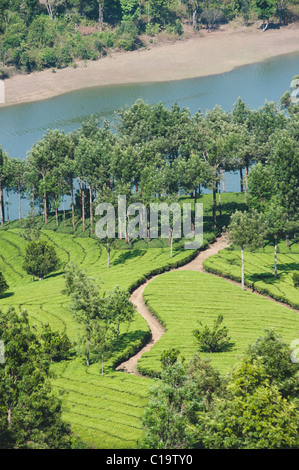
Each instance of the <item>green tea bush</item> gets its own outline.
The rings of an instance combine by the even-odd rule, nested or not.
[[[294,272],[292,277],[294,285],[294,287],[299,287],[299,272]]]

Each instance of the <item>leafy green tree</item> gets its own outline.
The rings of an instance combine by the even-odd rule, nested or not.
[[[299,368],[298,364],[294,364],[290,359],[291,353],[292,352],[290,346],[284,342],[282,336],[276,333],[274,329],[266,329],[263,336],[259,337],[253,344],[248,347],[247,352],[248,356],[252,361],[260,359],[269,378],[270,385],[276,386],[284,399],[294,399],[298,397],[299,383],[298,372]]]
[[[122,13],[122,21],[135,20],[139,17],[140,13],[140,4],[139,0],[120,0],[120,2]]]
[[[275,449],[298,448],[298,408],[294,402],[286,400],[281,394],[277,386],[269,383],[269,377],[260,358],[251,360],[245,355],[231,373],[229,381],[226,387],[227,392],[225,397],[215,399],[212,409],[205,413],[198,413],[198,423],[194,428],[195,438],[197,442],[196,447],[212,449]]]
[[[274,133],[271,138],[272,149],[270,161],[271,169],[273,173],[274,185],[274,190],[275,196],[279,205],[284,208],[286,216],[286,222],[287,224],[293,220],[298,222],[299,192],[299,185],[297,176],[299,173],[299,145],[297,139],[295,138],[291,129],[282,129]],[[289,246],[289,234],[287,234],[286,241],[287,246]]]
[[[108,312],[104,300],[100,295],[100,288],[98,283],[93,279],[87,276],[88,275],[72,264],[66,268],[64,275],[65,279],[65,287],[64,292],[71,296],[72,301],[71,306],[74,317],[83,327],[83,331],[80,335],[81,344],[83,348],[87,366],[89,366],[94,354],[100,348],[99,343],[105,340],[107,334],[103,334],[102,329],[106,329]]]
[[[215,321],[212,330],[206,324],[201,330],[197,329],[193,331],[193,334],[197,340],[199,344],[199,350],[204,352],[208,352],[210,353],[223,351],[227,349],[230,345],[230,338],[228,335],[228,330],[226,326],[221,327],[223,320],[223,315],[219,315]],[[198,323],[202,326],[201,322]]]
[[[109,293],[105,300],[107,303],[107,309],[109,313],[109,323],[116,325],[116,342],[118,345],[119,337],[120,325],[124,323],[130,323],[133,319],[135,310],[134,306],[130,300],[129,301],[130,296],[129,292],[122,290],[117,286],[113,291]]]
[[[23,222],[23,229],[21,233],[19,234],[27,241],[37,241],[40,237],[41,228],[37,221],[36,215],[32,209],[30,209],[30,210],[27,215],[27,216]]]
[[[244,249],[258,247],[261,243],[265,235],[265,227],[264,216],[256,211],[250,212],[252,213],[237,211],[231,216],[231,221],[228,230],[228,236],[231,241],[241,249],[241,279],[242,291],[245,287],[244,280]]]
[[[277,0],[255,0],[254,3],[254,7],[257,13],[259,19],[262,19],[263,23],[263,28],[265,28],[264,23],[265,25],[265,20],[269,20],[270,17],[275,13],[275,9],[277,2]]]
[[[45,136],[33,146],[27,158],[27,170],[29,175],[29,179],[33,178],[39,194],[43,198],[44,204],[44,220],[46,225],[48,221],[48,217],[49,197],[57,195],[57,188],[55,179],[53,179],[53,172],[70,152],[70,143],[68,138],[63,131],[61,132],[57,130],[48,130]]]
[[[73,345],[67,336],[65,332],[61,333],[52,330],[49,324],[43,325],[41,335],[40,334],[41,343],[44,353],[48,356],[51,361],[56,361],[65,360],[70,357],[70,351]]]
[[[287,124],[287,118],[284,112],[281,111],[274,102],[270,102],[266,101],[264,105],[257,110],[251,111],[246,118],[246,125],[250,133],[254,136],[255,144],[255,160],[264,163],[268,162],[268,161],[272,151],[272,143],[270,139],[272,135],[278,131],[286,128]]]
[[[7,291],[9,287],[6,281],[2,272],[0,270],[0,297]]]
[[[193,357],[188,364],[186,368],[186,373],[189,379],[196,384],[196,394],[199,400],[202,400],[205,408],[207,411],[209,409],[215,397],[220,397],[224,389],[225,381],[221,376],[219,372],[211,365],[211,361],[205,358],[201,358],[197,352]]]
[[[61,400],[51,391],[49,362],[44,354],[38,336],[30,329],[28,314],[23,311],[19,313],[12,309],[0,313],[0,337],[5,346],[5,362],[0,365],[0,448],[5,449],[11,448],[20,449],[30,448],[39,449],[50,449],[71,448],[72,442],[70,428],[61,418],[62,406]]]
[[[220,181],[225,171],[235,169],[238,165],[238,160],[237,156],[239,150],[242,145],[242,139],[240,133],[239,125],[232,121],[231,116],[219,106],[215,106],[212,110],[207,112],[205,118],[199,121],[198,129],[203,143],[203,158],[210,167],[210,172],[211,176],[210,183],[210,188],[213,192],[213,203],[212,210],[213,228],[216,228],[217,224],[216,214],[217,204],[216,197]]]
[[[187,378],[183,364],[177,361],[162,369],[160,382],[150,389],[149,402],[144,414],[143,423],[145,430],[145,437],[141,444],[141,448],[152,449],[179,449],[190,448],[193,443],[192,436],[187,423],[202,406],[201,401],[197,399],[196,390],[196,384]]]
[[[261,163],[262,162],[258,162],[250,169],[248,177],[248,193],[247,204],[250,210],[256,210],[259,212],[265,212],[269,205],[272,197],[274,193],[274,183],[273,179],[274,177],[272,169],[270,165],[266,165]]]
[[[272,203],[269,207],[265,215],[265,219],[267,228],[267,235],[271,237],[274,241],[274,276],[277,277],[277,256],[278,240],[284,235],[288,232],[288,227],[286,221],[286,216],[285,211],[282,207],[277,204]]]
[[[46,241],[41,240],[37,241],[32,240],[28,244],[26,248],[24,261],[23,268],[28,274],[32,275],[34,280],[35,275],[41,281],[44,277],[57,269],[60,263],[56,253],[55,248],[52,244]]]
[[[20,226],[22,223],[21,208],[21,200],[24,195],[26,187],[25,164],[26,166],[25,161],[19,160],[21,159],[14,159],[12,160],[13,170],[13,182],[12,180],[14,192],[17,192],[18,196],[18,208],[19,222]]]

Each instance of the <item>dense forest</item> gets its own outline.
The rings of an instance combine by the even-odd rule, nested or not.
[[[0,71],[0,77],[7,78],[14,70],[28,72],[45,68],[61,68],[71,65],[76,66],[77,60],[96,60],[115,50],[133,50],[144,45],[143,37],[151,37],[163,32],[175,37],[183,35],[185,26],[189,25],[195,31],[202,28],[211,29],[240,17],[248,24],[260,19],[261,24],[270,19],[280,25],[296,20],[298,12],[298,0],[149,0],[0,0],[0,60],[2,64]]]
[[[298,129],[298,105],[290,104],[286,112],[273,102],[267,102],[257,110],[252,110],[239,98],[231,112],[226,112],[218,105],[203,115],[200,110],[192,117],[188,109],[181,108],[176,104],[169,110],[160,103],[152,106],[139,100],[131,106],[120,110],[112,123],[105,122],[101,125],[94,117],[82,123],[81,128],[68,134],[63,131],[51,130],[29,150],[26,161],[15,158],[0,149],[0,205],[1,225],[9,221],[9,197],[12,191],[18,194],[19,204],[19,221],[21,225],[21,209],[22,197],[29,198],[33,212],[42,214],[46,226],[49,213],[55,214],[57,227],[66,218],[66,210],[59,212],[59,208],[65,207],[65,197],[70,197],[72,227],[75,232],[75,212],[80,216],[84,233],[86,217],[90,218],[89,234],[94,235],[94,209],[99,202],[109,202],[117,205],[118,195],[126,195],[127,203],[140,202],[149,207],[151,202],[163,201],[169,203],[178,200],[181,195],[186,194],[198,201],[203,187],[213,192],[211,223],[213,227],[217,227],[217,210],[222,216],[221,193],[225,192],[225,171],[240,172],[240,191],[245,193],[245,202],[251,211],[266,212],[271,209],[274,219],[282,219],[284,229],[277,230],[285,235],[287,239],[296,232],[295,228],[298,223],[298,178],[299,170]]]

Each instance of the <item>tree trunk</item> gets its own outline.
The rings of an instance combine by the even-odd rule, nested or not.
[[[9,429],[11,426],[11,414],[12,410],[10,404],[9,406],[7,415],[8,427]]]
[[[55,193],[54,199],[55,211],[56,224],[57,228],[59,224],[58,217],[58,213],[57,200],[57,196]]]
[[[99,30],[102,31],[103,29],[103,14],[104,0],[98,0],[99,4]]]
[[[74,203],[73,186],[73,180],[72,178],[71,187],[71,199],[72,215],[72,221],[73,231],[75,231],[75,220]]]
[[[44,221],[46,225],[48,221],[48,214],[47,210],[48,212],[47,205],[47,193],[44,193]]]
[[[9,192],[7,188],[6,193],[6,202],[7,212],[6,210],[7,214],[7,223],[9,224],[10,221],[9,216]]]
[[[63,222],[65,226],[66,213],[65,215],[65,203],[64,194],[63,196],[62,202],[63,208]]]
[[[22,222],[21,217],[21,193],[20,184],[18,184],[18,200],[19,216],[19,224],[21,225]]]
[[[216,197],[217,187],[217,183],[216,183],[213,188],[213,228],[216,228],[217,224],[216,212],[217,204]]]
[[[194,10],[193,13],[192,17],[193,25],[193,29],[196,30],[197,28],[197,10]]]
[[[81,201],[82,209],[82,220],[83,228],[83,232],[85,232],[85,191],[83,187],[82,190],[81,197],[82,203]]]
[[[244,191],[243,182],[243,170],[244,169],[240,168],[240,190],[243,194]]]
[[[147,207],[147,240],[149,244],[150,241],[150,214],[149,207]]]
[[[221,196],[220,183],[218,183],[218,195],[219,209],[219,213],[221,217],[222,215],[222,211]]]
[[[274,276],[277,277],[277,239],[275,239],[275,248],[274,263]]]
[[[170,252],[170,256],[172,259],[173,251],[173,229],[170,228],[169,231],[169,238]]]
[[[90,185],[89,190],[89,196],[90,212],[90,233],[93,234],[93,214],[92,197],[92,188]]]
[[[1,223],[1,227],[3,227],[5,220],[4,210],[3,197],[3,190],[1,184],[1,180],[0,183],[0,207]]]
[[[111,243],[107,242],[107,268],[110,268],[110,244]]]
[[[245,286],[244,279],[244,250],[242,246],[241,249],[241,282],[242,290],[244,290],[244,284]]]
[[[52,22],[53,18],[53,13],[52,8],[48,0],[46,0],[46,5],[49,16]]]
[[[225,170],[222,170],[222,192],[225,193]]]
[[[248,172],[248,167],[246,164],[245,169],[245,205],[247,202],[247,188]]]

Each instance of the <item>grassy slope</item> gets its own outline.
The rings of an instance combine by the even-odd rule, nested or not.
[[[227,352],[208,354],[200,353],[202,357],[207,357],[211,358],[213,365],[219,369],[222,373],[226,373],[249,343],[253,343],[257,338],[262,335],[265,328],[274,327],[277,332],[281,334],[287,343],[299,337],[299,314],[295,311],[250,292],[241,290],[239,286],[233,285],[224,280],[205,273],[182,271],[173,271],[162,275],[152,281],[144,291],[144,297],[150,308],[159,315],[166,325],[167,332],[151,351],[143,355],[139,364],[141,370],[158,371],[160,367],[159,360],[161,352],[166,348],[173,347],[179,348],[186,359],[190,359],[197,349],[196,341],[192,333],[194,329],[199,327],[198,322],[212,326],[214,321],[220,313],[224,315],[224,324],[228,327],[231,340],[234,344],[233,348]]]
[[[42,230],[42,238],[49,240],[53,243],[62,262],[61,268],[40,282],[34,282],[22,269],[24,251],[26,243],[19,235],[20,229],[17,221],[5,226],[5,230],[0,230],[0,268],[9,284],[10,290],[0,301],[0,310],[11,306],[27,308],[31,322],[38,326],[47,322],[55,329],[66,332],[70,338],[75,339],[80,332],[80,326],[74,322],[69,306],[69,299],[61,292],[64,286],[63,273],[64,266],[71,261],[77,263],[81,269],[87,269],[89,275],[104,282],[101,289],[110,290],[117,284],[122,288],[127,288],[154,269],[160,269],[169,263],[181,260],[191,253],[183,250],[175,252],[173,258],[169,259],[169,248],[166,240],[153,240],[150,244],[151,250],[145,241],[135,241],[132,250],[112,249],[110,270],[106,268],[107,255],[105,247],[99,245],[96,239],[89,237],[88,222],[86,232],[82,233],[82,226],[78,218],[76,224],[76,237],[72,233],[71,222],[68,213],[66,223],[61,223],[57,231],[54,217],[50,218],[47,230]],[[59,363],[54,368],[57,376],[54,382],[58,390],[65,392],[64,402],[66,406],[65,416],[79,436],[91,446],[105,448],[135,447],[142,434],[141,420],[151,380],[127,375],[120,372],[114,372],[110,363],[105,364],[105,375],[101,378],[99,364],[94,364],[87,369],[80,359]],[[128,331],[123,327],[118,353],[122,353],[128,345],[144,338],[148,331],[147,323],[137,313]],[[239,194],[223,194],[223,216],[219,221],[221,226],[226,224],[231,211],[243,206],[243,195]],[[207,195],[199,201],[204,203],[205,218],[205,238],[210,242],[214,237],[210,227],[212,195]],[[123,242],[117,242],[116,246],[123,247]]]
[[[294,308],[299,309],[299,289],[294,287],[292,276],[294,271],[299,271],[299,244],[292,242],[288,248],[283,240],[278,247],[278,258],[277,265],[278,273],[276,279],[274,276],[274,249],[271,243],[267,243],[263,249],[260,249],[255,252],[245,252],[245,284],[262,293],[267,294],[276,299],[290,305]],[[241,277],[241,257],[239,249],[226,249],[214,256],[204,262],[205,269],[210,272],[239,281]]]
[[[97,447],[117,448],[124,447],[134,447],[142,434],[140,418],[146,403],[147,391],[151,381],[114,372],[107,362],[104,377],[100,377],[100,367],[97,363],[87,369],[80,359],[63,363],[55,366],[57,377],[54,384],[60,389],[68,393],[65,401],[68,410],[65,415],[75,431],[90,445]],[[28,309],[31,322],[37,326],[47,322],[55,329],[66,332],[71,339],[76,339],[81,327],[74,321],[69,306],[69,298],[61,292],[64,286],[63,268],[41,281],[32,282],[32,278],[24,272],[22,267],[25,244],[16,229],[0,232],[0,268],[9,284],[10,290],[0,301],[0,308],[4,309],[11,305]],[[85,238],[76,238],[70,235],[44,231],[41,238],[52,240],[63,265],[71,261],[77,263],[81,269],[88,269],[88,274],[104,283],[101,288],[108,291],[117,284],[122,288],[129,288],[131,284],[152,269],[159,268],[170,262],[179,260],[189,255],[186,251],[178,251],[170,261],[169,248],[155,248],[148,250],[112,251],[110,270],[106,268],[107,250],[101,250],[96,240]],[[134,320],[129,329],[123,328],[118,354],[130,344],[145,337],[148,332],[148,326],[141,316],[136,313]]]

